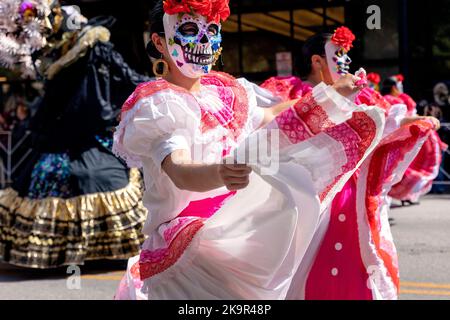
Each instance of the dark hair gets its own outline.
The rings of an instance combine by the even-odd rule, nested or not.
[[[383,95],[387,95],[391,94],[392,90],[392,87],[397,85],[396,81],[390,78],[388,78],[384,80],[380,92]]]
[[[164,34],[163,16],[164,16],[163,4],[163,0],[158,0],[152,10],[151,10],[149,18],[150,18],[150,40],[147,44],[146,49],[148,54],[152,57],[157,59],[161,57],[161,54],[156,48],[151,40],[152,33],[156,33],[161,36],[165,35]]]
[[[303,46],[301,51],[302,61],[302,66],[300,69],[300,75],[303,77],[307,77],[312,71],[312,64],[311,59],[313,55],[319,55],[323,57],[325,56],[325,45],[328,40],[331,39],[332,35],[331,33],[319,33],[307,39]]]

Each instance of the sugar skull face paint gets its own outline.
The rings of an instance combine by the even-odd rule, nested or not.
[[[400,94],[404,93],[403,82],[396,77],[391,77],[392,80],[396,82],[396,87],[399,93]]]
[[[221,34],[221,25],[212,21],[208,23],[206,17],[199,15],[183,14],[182,16],[165,14],[163,20],[167,46],[169,51],[170,57],[175,64],[184,75],[191,78],[197,78],[210,72],[213,64],[215,55],[220,48],[222,39]]]
[[[326,56],[328,67],[333,81],[335,81],[343,75],[348,74],[349,72],[350,65],[352,61],[348,55],[346,50],[342,47],[338,46],[332,42],[328,41],[325,46]]]

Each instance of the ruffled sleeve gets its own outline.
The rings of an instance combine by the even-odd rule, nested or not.
[[[169,89],[168,89],[143,97],[137,101],[131,109],[122,114],[122,119],[114,135],[114,142],[113,151],[127,162],[130,167],[142,167],[143,158],[150,158],[158,168],[165,157],[174,151],[180,149],[189,150],[198,129],[200,120],[200,111],[195,101],[189,101],[193,98],[186,94],[176,93]]]
[[[401,127],[401,121],[406,117],[407,113],[407,107],[403,104],[396,104],[391,107],[388,112],[386,116],[386,122],[385,129],[383,133],[383,137],[384,137],[390,134],[396,130]]]
[[[412,97],[405,93],[403,93],[399,95],[399,97],[403,102],[406,106],[408,111],[408,115],[411,116],[415,116],[417,113],[416,107],[417,103],[412,99]]]
[[[312,87],[302,81],[301,79],[294,76],[289,76],[285,77],[281,76],[276,76],[268,79],[261,84],[261,87],[268,90],[278,97],[283,101],[286,101],[299,98],[311,91]]]
[[[393,103],[393,105],[378,92],[370,88],[365,88],[355,97],[355,103],[358,105],[377,106],[384,110],[386,120],[385,129],[384,127],[383,137],[387,136],[394,131],[399,128],[402,120],[407,114],[407,109],[406,105],[402,104],[399,99],[393,99],[389,100]]]
[[[256,156],[249,162],[257,164],[254,169],[264,175],[270,175],[280,170],[283,163],[296,162],[292,165],[308,172],[315,189],[320,198],[322,207],[326,208],[335,195],[369,154],[380,139],[384,128],[384,118],[382,110],[376,107],[358,106],[348,99],[342,96],[331,87],[321,83],[313,88],[312,92],[308,93],[295,104],[278,115],[272,121],[249,137],[240,147],[250,151],[246,153],[241,150],[237,150],[235,156],[238,162],[242,162],[241,158],[248,154]],[[266,148],[266,155],[260,150],[260,146]],[[290,169],[292,177],[293,168]]]

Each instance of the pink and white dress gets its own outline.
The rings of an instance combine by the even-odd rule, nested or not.
[[[433,131],[423,145],[419,152],[405,172],[401,181],[394,185],[389,193],[392,198],[399,200],[407,200],[415,202],[423,195],[427,194],[431,190],[433,181],[439,175],[439,170],[442,160],[442,153],[449,147],[443,142],[442,142],[437,132]],[[416,113],[416,104],[412,98],[406,94],[402,94],[398,97],[386,96],[390,99],[398,99],[407,105],[408,109],[407,116],[414,116]]]
[[[285,299],[291,282],[310,244],[323,213],[338,192],[380,140],[383,127],[383,116],[379,109],[363,107],[354,112],[356,106],[323,83],[315,87],[296,104],[283,112],[264,128],[259,128],[263,117],[263,107],[274,103],[273,97],[266,91],[242,79],[237,80],[223,73],[213,73],[202,78],[200,92],[189,92],[162,80],[140,85],[123,106],[122,120],[115,134],[114,150],[132,165],[143,167],[146,188],[144,202],[150,213],[143,231],[148,237],[143,246],[141,254],[129,260],[128,269],[116,293],[116,299]],[[194,160],[205,162],[218,162],[225,156],[239,157],[245,145],[249,154],[257,154],[257,161],[250,164],[254,170],[247,188],[233,193],[223,188],[201,193],[178,189],[161,168],[161,161],[174,150],[181,149],[189,150]],[[260,155],[261,142],[265,143],[280,156],[265,157]]]
[[[407,126],[400,127],[401,120],[405,117],[407,109],[402,100],[392,100],[393,106],[374,90],[366,88],[355,98],[356,104],[377,106],[384,111],[386,122],[383,133],[383,138],[373,151],[335,197],[330,205],[321,216],[319,226],[295,276],[286,299],[342,300],[347,299],[357,300],[386,299],[396,299],[398,295],[399,281],[398,259],[388,220],[389,198],[387,194],[394,183],[399,181],[423,143],[432,133],[432,124],[427,121],[417,121]],[[283,87],[274,85],[272,79],[272,87]],[[290,81],[284,87],[289,87]]]

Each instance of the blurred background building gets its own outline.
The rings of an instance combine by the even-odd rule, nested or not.
[[[277,74],[277,53],[290,52],[292,56],[292,72],[296,74],[301,67],[298,57],[300,48],[305,39],[319,31],[333,31],[337,26],[346,25],[356,34],[357,39],[351,52],[354,70],[362,66],[368,70],[380,73],[382,78],[397,73],[403,73],[406,79],[405,88],[417,101],[431,95],[432,86],[437,82],[450,80],[450,0],[416,1],[410,0],[241,0],[230,0],[232,15],[223,27],[224,39],[224,71],[237,76],[243,76],[257,82]],[[150,64],[144,50],[145,33],[148,23],[148,13],[156,0],[137,0],[119,1],[97,0],[74,0],[64,2],[79,5],[83,14],[89,18],[100,15],[111,15],[118,19],[112,30],[112,40],[128,62],[140,72],[150,72]],[[378,5],[381,10],[381,30],[369,30],[366,23],[370,15],[366,9],[371,5]],[[286,69],[286,55],[279,55],[279,69]]]
[[[403,73],[406,79],[405,88],[417,101],[431,94],[431,89],[436,82],[450,80],[450,9],[450,0],[417,1],[409,0],[230,0],[232,15],[223,27],[224,63],[226,72],[258,82],[277,74],[277,53],[291,52],[292,60],[292,73],[296,74],[301,67],[299,60],[299,51],[305,39],[319,31],[333,31],[337,26],[346,25],[356,34],[357,39],[351,52],[354,70],[361,66],[381,74],[382,78],[397,73]],[[60,2],[80,6],[82,13],[89,18],[101,15],[114,17],[118,19],[112,29],[112,41],[130,64],[141,73],[151,72],[151,66],[144,49],[144,43],[147,38],[148,14],[156,0],[136,0],[120,1],[98,0],[72,0]],[[378,5],[381,10],[381,30],[369,30],[366,23],[370,15],[366,9],[371,5]],[[289,57],[285,55],[279,55],[279,70],[281,64],[286,69]]]
[[[301,46],[307,38],[320,31],[333,32],[336,27],[346,24],[358,37],[351,52],[353,72],[362,66],[370,72],[378,72],[383,79],[394,74],[401,73],[405,75],[404,90],[417,101],[425,100],[434,101],[433,90],[436,83],[442,82],[450,84],[450,0],[417,1],[413,0],[230,0],[232,14],[223,27],[223,53],[224,71],[237,76],[243,76],[254,82],[259,83],[273,75],[297,75],[302,67],[299,59]],[[112,42],[128,63],[139,72],[151,75],[151,64],[145,51],[145,44],[148,39],[149,12],[156,0],[132,0],[122,1],[100,0],[61,0],[62,4],[79,5],[84,16],[91,18],[98,16],[112,16],[117,19],[112,28]],[[19,80],[17,76],[0,69],[0,83],[6,84],[0,92],[0,105],[15,117],[15,108],[10,106],[15,101],[28,103],[39,90],[39,85],[28,81]],[[381,29],[368,29],[367,21],[372,14],[366,10],[373,4],[380,8]],[[443,120],[448,122],[450,109],[446,102]],[[6,119],[0,118],[0,125],[6,129],[9,125]]]

